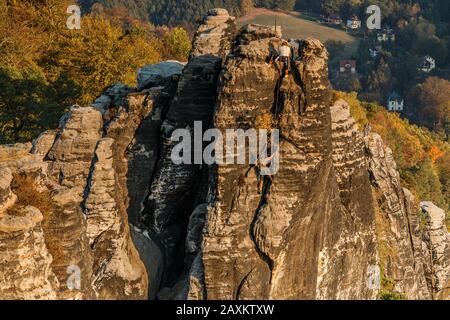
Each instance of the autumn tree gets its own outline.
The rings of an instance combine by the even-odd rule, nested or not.
[[[446,198],[448,203],[450,204],[450,152],[446,152],[442,157],[438,159],[436,164],[438,169],[443,192]]]
[[[431,129],[436,130],[443,130],[448,129],[448,124],[450,117],[450,81],[436,77],[430,77],[425,80],[425,82],[416,86],[412,91],[409,97],[408,102],[414,109],[418,115],[418,121],[424,124]],[[448,130],[447,135],[449,134]]]
[[[28,141],[44,130],[55,127],[58,119],[73,103],[88,105],[107,87],[118,82],[135,86],[137,70],[144,65],[155,63],[168,58],[186,60],[190,47],[190,38],[182,28],[168,29],[160,34],[156,34],[152,25],[130,18],[125,10],[105,8],[82,18],[80,30],[69,30],[66,25],[68,6],[74,2],[70,0],[34,0],[12,1],[0,0],[0,143]]]
[[[178,60],[184,61],[186,60],[191,49],[191,40],[186,30],[182,28],[174,28],[169,31],[165,33],[162,39],[162,43],[165,57]]]
[[[242,14],[242,15],[246,15],[251,12],[251,11],[254,7],[254,3],[253,0],[241,0],[240,6],[240,10]]]
[[[382,57],[377,67],[369,76],[367,81],[368,83],[368,88],[370,92],[376,92],[381,94],[378,99],[380,103],[386,94],[392,89],[392,77],[391,70],[388,64],[387,64]]]

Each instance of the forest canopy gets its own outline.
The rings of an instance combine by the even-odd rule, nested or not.
[[[182,25],[190,27],[210,9],[218,7],[228,9],[231,14],[238,17],[244,15],[253,7],[263,7],[272,9],[293,10],[296,3],[296,0],[79,0],[85,11],[88,11],[96,5],[100,5],[106,8],[112,8],[117,7],[126,8],[132,16],[142,20],[149,21],[156,25],[166,25],[171,26]]]
[[[45,129],[54,128],[60,116],[73,104],[90,104],[106,87],[118,82],[134,86],[138,67],[168,59],[186,60],[190,49],[190,38],[186,30],[179,28],[158,28],[130,17],[127,11],[115,8],[97,11],[82,17],[82,29],[69,30],[66,25],[68,15],[65,10],[73,1],[59,0],[49,0],[35,1],[31,0],[13,1],[0,0],[0,144],[26,141],[30,140]]]

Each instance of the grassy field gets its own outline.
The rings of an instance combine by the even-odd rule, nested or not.
[[[340,41],[346,44],[346,54],[349,55],[356,51],[358,44],[358,40],[344,31],[328,27],[317,22],[311,21],[311,18],[303,19],[301,14],[297,13],[290,13],[290,14],[265,10],[257,10],[248,16],[240,18],[237,22],[239,27],[252,23],[257,24],[274,26],[276,21],[277,26],[281,26],[284,38],[306,38],[310,37],[319,39],[324,43],[331,40]]]

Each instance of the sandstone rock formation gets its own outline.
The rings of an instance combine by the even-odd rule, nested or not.
[[[323,44],[313,39],[292,41],[295,60],[290,75],[283,79],[276,65],[265,63],[268,56],[281,45],[281,29],[250,24],[237,32],[233,18],[224,9],[214,9],[206,15],[195,36],[189,62],[185,65],[174,61],[143,67],[139,72],[137,89],[118,84],[113,85],[88,107],[75,106],[62,118],[58,129],[44,133],[32,143],[0,147],[0,299],[375,299],[387,294],[398,294],[410,299],[444,299],[449,297],[450,240],[444,225],[444,211],[427,202],[420,203],[403,187],[391,152],[377,134],[363,134],[351,116],[348,104],[344,100],[333,101],[328,76],[328,54]],[[259,172],[252,164],[174,164],[170,155],[177,142],[171,139],[176,129],[187,129],[193,136],[215,127],[226,137],[226,129],[268,129],[261,119],[269,119],[270,128],[279,130],[279,167],[276,175],[264,177],[262,190],[258,190]],[[381,279],[393,285],[387,289],[370,282],[374,271],[379,270]],[[223,154],[235,159],[235,150],[226,146]],[[203,141],[192,146],[197,151],[205,145]]]
[[[410,299],[422,299],[430,298],[430,293],[426,286],[423,263],[415,260],[423,258],[422,246],[414,244],[412,219],[419,213],[412,203],[413,199],[408,200],[400,182],[400,177],[390,149],[385,146],[380,136],[375,133],[365,137],[368,156],[369,170],[374,188],[375,197],[377,201],[377,224],[379,239],[379,250],[381,257],[384,261],[384,274],[395,281],[394,291],[406,293]]]
[[[194,134],[194,121],[200,122],[204,130],[209,128],[216,101],[216,93],[223,60],[233,39],[234,29],[233,19],[225,10],[212,10],[205,18],[204,24],[200,27],[195,37],[190,61],[184,69],[179,81],[176,92],[170,104],[162,126],[158,165],[155,172],[143,214],[146,224],[152,232],[152,236],[163,251],[165,271],[163,275],[162,287],[176,280],[174,276],[181,272],[183,265],[183,254],[179,254],[180,250],[184,241],[183,236],[185,232],[190,215],[196,204],[196,197],[202,177],[202,168],[198,165],[174,165],[171,157],[172,149],[178,142],[171,139],[172,133],[177,129],[188,129]]]
[[[253,169],[247,176],[248,165],[235,165],[219,166],[211,176],[212,190],[210,194],[211,200],[202,251],[207,297],[213,299],[263,299],[370,298],[376,294],[366,289],[365,282],[366,267],[371,263],[375,263],[374,251],[362,250],[361,262],[352,261],[352,254],[344,225],[351,223],[346,216],[346,210],[341,201],[332,159],[332,147],[330,105],[330,91],[327,76],[327,53],[323,45],[313,39],[304,41],[289,85],[283,88],[284,99],[278,99],[273,93],[280,79],[279,72],[272,66],[265,64],[265,59],[270,53],[270,49],[279,45],[279,38],[267,28],[253,26],[242,31],[238,45],[224,67],[218,105],[215,117],[215,126],[221,129],[258,127],[254,120],[261,114],[273,114],[279,124],[281,138],[279,171],[271,181],[266,179],[263,195],[258,195],[256,175]],[[341,269],[353,265],[363,269],[353,272],[353,278],[336,279]],[[361,220],[369,223],[361,229],[370,229],[371,212],[360,212]],[[365,236],[356,231],[354,237]],[[225,279],[218,284],[217,278]]]
[[[449,299],[450,293],[450,235],[447,230],[445,223],[445,212],[430,202],[422,202],[420,205],[426,222],[425,227],[424,238],[429,254],[430,268],[429,273],[433,292],[438,299]]]
[[[164,84],[164,81],[169,80],[173,76],[177,75],[181,75],[184,68],[185,64],[181,63],[177,61],[165,61],[160,63],[152,65],[147,65],[142,68],[138,70],[137,81],[138,82],[137,89],[139,92],[147,88],[150,88]]]
[[[52,270],[52,257],[49,253],[45,244],[43,231],[41,225],[43,217],[39,210],[30,206],[22,208],[22,216],[0,215],[0,265],[4,267],[1,269],[0,294],[0,299],[56,299],[59,284],[55,275]]]

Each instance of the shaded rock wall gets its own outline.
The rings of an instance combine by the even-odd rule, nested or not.
[[[184,252],[183,244],[189,216],[194,208],[198,189],[202,176],[202,165],[186,164],[174,165],[171,157],[173,148],[178,142],[171,139],[172,133],[177,129],[188,129],[194,135],[194,121],[201,122],[200,134],[209,128],[216,100],[219,75],[222,64],[222,60],[227,53],[227,49],[231,44],[234,29],[233,18],[225,11],[212,11],[206,16],[195,37],[191,54],[191,59],[184,69],[179,81],[176,92],[171,102],[162,126],[158,165],[154,175],[147,201],[143,213],[146,226],[150,229],[152,236],[163,251],[164,259],[164,272],[161,286],[171,286],[183,268]]]

